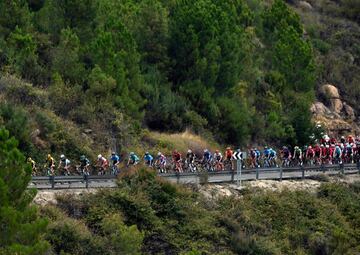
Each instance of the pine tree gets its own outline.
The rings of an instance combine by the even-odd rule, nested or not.
[[[41,240],[41,234],[46,230],[47,223],[44,219],[38,219],[36,207],[29,205],[36,193],[35,190],[26,190],[31,177],[31,167],[26,163],[24,155],[17,149],[18,142],[13,138],[9,138],[9,132],[5,129],[0,129],[0,227],[0,254],[43,254],[48,250],[49,246],[47,242]]]

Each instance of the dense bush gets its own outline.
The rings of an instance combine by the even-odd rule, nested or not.
[[[105,246],[107,254],[119,253],[130,254],[193,254],[356,254],[360,251],[359,240],[359,184],[323,183],[316,195],[305,191],[266,191],[254,189],[241,190],[241,196],[205,198],[200,194],[189,189],[172,184],[157,177],[150,171],[141,169],[131,171],[122,175],[115,190],[106,190],[80,197],[62,196],[58,197],[58,207],[62,208],[71,219],[58,209],[51,207],[43,209],[43,213],[52,221],[47,238],[55,246],[57,251],[62,249],[67,252],[76,250],[82,254],[89,254],[86,247],[81,246],[85,240],[91,246],[96,244],[99,251]],[[65,240],[66,237],[73,245],[63,244],[58,240]],[[90,249],[94,252],[95,248]]]

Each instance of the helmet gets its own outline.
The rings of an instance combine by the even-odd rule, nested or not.
[[[163,154],[160,152],[159,151],[157,155],[160,156]]]
[[[189,148],[188,153],[192,153],[192,152]]]
[[[134,152],[130,152],[130,154],[131,156],[135,154]]]
[[[97,159],[101,159],[102,157],[102,155],[100,153],[97,157],[99,158]]]
[[[112,154],[113,155],[117,154],[113,151]]]
[[[31,159],[33,158],[29,157],[27,158],[27,162],[31,162],[33,160]]]
[[[63,159],[65,159],[65,155],[63,154],[61,154],[60,158]]]
[[[330,148],[330,146],[328,145],[325,146],[326,148]]]
[[[208,149],[204,149],[204,153],[208,152]]]
[[[217,153],[219,153],[219,150],[214,151]]]
[[[312,146],[310,145],[309,144],[308,149],[312,149]]]
[[[86,158],[85,155],[81,155],[80,160],[84,160]]]
[[[49,160],[51,158],[51,154],[48,154],[47,157]]]
[[[145,151],[145,155],[149,155],[149,154],[148,150],[146,153]]]
[[[321,143],[320,147],[324,147],[323,143],[322,145]]]
[[[229,147],[227,147],[226,150],[231,150],[231,148]]]
[[[299,149],[299,147],[297,146],[295,146],[294,149]]]
[[[264,148],[265,150],[269,148],[267,147],[266,145]]]

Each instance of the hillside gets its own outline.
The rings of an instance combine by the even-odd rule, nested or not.
[[[309,109],[316,96],[316,82],[319,78],[313,42],[304,36],[304,29],[299,16],[282,1],[276,0],[272,6],[268,2],[247,0],[227,1],[204,0],[196,1],[171,1],[151,0],[137,1],[85,0],[62,2],[49,0],[39,1],[16,0],[0,2],[0,63],[2,91],[1,114],[3,123],[20,142],[21,148],[26,154],[41,158],[48,152],[63,153],[73,156],[83,153],[94,156],[98,152],[138,150],[143,147],[151,146],[146,138],[153,131],[172,133],[188,130],[203,137],[213,143],[240,145],[265,142],[276,144],[306,144],[314,130]]]
[[[317,68],[317,101],[314,106],[315,119],[324,123],[330,133],[334,133],[334,135],[345,135],[350,132],[359,134],[359,115],[360,109],[358,104],[360,93],[360,21],[359,17],[360,9],[360,1],[347,0],[333,1],[329,0],[311,1],[295,1],[288,1],[290,5],[300,16],[305,29],[305,36],[312,42]],[[329,94],[324,92],[324,85],[331,84],[339,90]]]
[[[348,184],[340,183],[324,183],[312,193],[303,189],[292,191],[285,188],[281,191],[265,191],[261,189],[248,188],[238,192],[236,196],[215,196],[216,192],[210,191],[214,197],[204,196],[195,187],[191,189],[171,184],[156,178],[153,173],[141,170],[127,176],[123,176],[115,190],[104,190],[94,194],[88,193],[81,196],[61,195],[57,196],[57,205],[48,205],[40,208],[42,215],[49,219],[49,227],[45,238],[50,243],[55,254],[62,252],[73,254],[163,254],[357,254],[359,250],[359,183]]]

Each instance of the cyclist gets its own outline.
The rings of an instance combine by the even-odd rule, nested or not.
[[[187,152],[186,157],[185,164],[187,169],[191,171],[189,172],[195,172],[196,170],[195,164],[194,166],[196,155],[192,152],[193,151],[189,149]]]
[[[314,148],[314,153],[315,153],[314,157],[315,161],[316,162],[314,163],[319,165],[321,162],[322,152],[322,148],[318,145],[320,144],[316,144]]]
[[[160,152],[158,152],[155,162],[155,166],[158,168],[160,173],[165,173],[166,171],[166,157]]]
[[[233,168],[232,162],[233,152],[230,147],[227,147],[225,153],[224,168],[227,170],[232,170]]]
[[[349,144],[354,144],[355,143],[354,139],[352,135],[349,135],[347,141]]]
[[[276,162],[277,156],[277,155],[276,151],[272,148],[270,148],[269,151],[269,158],[270,166],[277,166]]]
[[[346,140],[344,136],[341,136],[340,141],[343,145],[344,144],[346,143]]]
[[[230,147],[227,147],[225,153],[225,159],[230,161],[231,159],[232,161],[233,152]]]
[[[83,175],[90,175],[90,168],[89,170],[90,165],[90,161],[85,155],[81,155],[80,160],[80,167],[79,165],[80,170]]]
[[[113,151],[110,158],[112,173],[113,175],[117,175],[119,172],[119,168],[118,168],[120,161],[120,157],[114,152]]]
[[[314,161],[314,158],[315,154],[314,150],[311,145],[307,147],[306,154],[305,156],[308,164],[312,165]]]
[[[131,165],[135,165],[134,166],[138,164],[140,160],[138,156],[133,152],[130,152],[128,161],[127,166]]]
[[[252,148],[250,151],[251,162],[251,166],[252,168],[256,168],[257,166],[257,153],[255,148]]]
[[[294,148],[293,157],[296,162],[297,160],[296,165],[300,165],[301,166],[303,164],[302,159],[303,161],[302,151],[299,146],[295,146]]]
[[[60,175],[70,175],[70,160],[66,158],[64,154],[63,153],[60,157],[60,159],[58,167],[58,171],[60,171]]]
[[[153,158],[152,156],[149,152],[145,152],[144,158],[144,162],[146,166],[151,167],[152,167],[153,163]]]
[[[270,165],[270,149],[266,146],[265,145],[263,153],[264,167],[270,167],[271,163]]]
[[[37,172],[36,166],[36,162],[30,157],[28,157],[27,160],[27,162],[31,165],[32,169],[32,176],[35,176]]]
[[[261,167],[260,166],[261,153],[256,147],[255,149],[256,159],[256,163],[257,167]]]
[[[335,146],[335,149],[333,155],[333,163],[336,164],[341,164],[342,162],[342,151],[339,144]]]
[[[358,163],[360,159],[360,142],[359,140],[355,142],[355,146],[354,159],[355,163]]]
[[[338,143],[337,142],[336,138],[332,137],[330,140],[330,143],[334,145]]]
[[[207,149],[205,149],[203,154],[202,163],[207,171],[211,171],[212,170],[211,165],[212,160],[212,156],[211,152]]]
[[[106,171],[109,166],[109,161],[104,157],[100,154],[99,154],[97,158],[97,163],[96,165],[99,170],[98,171],[98,175],[105,175]]]
[[[289,149],[285,146],[283,146],[282,153],[282,157],[283,161],[282,165],[286,167],[289,166],[290,161],[291,157],[291,154]]]
[[[221,153],[221,152],[218,151],[220,150],[216,150],[213,156],[213,157],[215,161],[215,169],[219,171],[223,171],[224,169],[224,164],[222,163],[223,157]]]
[[[51,176],[55,175],[55,161],[51,155],[52,154],[48,154],[47,157],[45,165],[45,168],[47,168],[47,173],[50,177]]]
[[[351,145],[349,144],[347,144],[346,149],[346,163],[352,163],[353,150]]]
[[[174,164],[175,170],[176,172],[180,173],[184,172],[183,171],[181,163],[182,158],[180,152],[179,152],[175,149],[172,154],[172,159]]]

